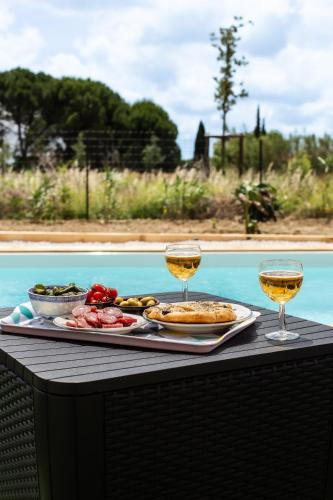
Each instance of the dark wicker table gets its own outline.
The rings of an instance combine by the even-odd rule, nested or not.
[[[265,340],[264,333],[277,327],[277,313],[253,306],[262,313],[257,323],[209,355],[195,355],[124,348],[5,335],[0,336],[0,499],[45,500],[162,499],[317,500],[333,499],[333,462],[332,441],[333,419],[333,330],[328,326],[288,316],[288,325],[302,334],[300,341],[284,346],[275,346]],[[156,294],[164,300],[180,300],[180,294]],[[201,293],[192,293],[191,298],[215,298]],[[2,317],[9,309],[2,309]]]

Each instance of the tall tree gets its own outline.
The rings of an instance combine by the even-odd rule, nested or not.
[[[150,143],[152,135],[157,137],[163,160],[161,167],[166,168],[174,168],[180,160],[180,151],[176,141],[178,133],[177,128],[164,109],[150,101],[143,101],[130,105],[103,83],[87,79],[67,78],[57,79],[43,73],[34,73],[26,69],[18,68],[0,73],[0,127],[10,124],[11,128],[15,129],[17,138],[17,162],[24,165],[35,160],[36,154],[50,144],[62,158],[69,159],[75,158],[75,148],[81,131],[81,141],[84,145],[88,162],[97,167],[102,165],[117,153],[121,164],[136,168],[142,167],[142,150]]]
[[[258,164],[259,178],[259,182],[262,183],[263,181],[264,160],[263,157],[263,141],[261,136],[263,135],[263,130],[266,134],[265,130],[264,119],[261,123],[260,113],[260,109],[259,104],[257,108],[256,121],[256,125],[254,131],[254,135],[258,140]]]
[[[64,77],[57,81],[58,90],[57,95],[58,105],[61,112],[57,122],[57,136],[62,138],[65,145],[65,158],[72,158],[74,154],[74,147],[79,139],[77,134],[85,132],[81,137],[85,147],[87,161],[94,166],[102,166],[109,154],[110,147],[117,147],[119,144],[110,144],[110,135],[112,130],[122,130],[126,125],[126,120],[118,109],[125,107],[128,114],[129,107],[118,94],[114,92],[103,83],[86,79]]]
[[[262,120],[261,135],[266,135],[266,130],[265,119]]]
[[[170,118],[167,112],[153,102],[148,100],[144,100],[136,102],[132,105],[129,113],[129,134],[127,137],[127,144],[125,156],[132,164],[134,168],[145,168],[142,159],[142,153],[146,146],[151,143],[151,137],[154,136],[158,139],[158,145],[160,149],[163,160],[159,165],[160,168],[171,169],[175,168],[179,164],[180,156],[180,149],[176,142],[178,131],[177,127]]]
[[[194,160],[199,160],[203,158],[205,153],[205,129],[204,125],[202,121],[200,121],[198,129],[196,136],[194,148]]]
[[[224,137],[228,129],[227,122],[227,115],[238,100],[248,96],[248,92],[245,90],[243,82],[236,82],[235,77],[237,69],[248,64],[244,56],[238,57],[237,52],[238,44],[240,40],[239,31],[244,27],[243,18],[235,15],[233,24],[228,27],[223,27],[219,29],[219,34],[212,33],[210,37],[213,47],[217,48],[218,54],[217,59],[220,63],[219,76],[214,77],[216,84],[215,99],[218,109],[221,113],[222,123],[222,162],[224,166],[225,148],[225,144]]]
[[[258,105],[257,109],[256,120],[256,125],[254,129],[254,135],[257,139],[260,137],[261,133],[261,125],[260,112],[260,108]]]
[[[16,126],[18,141],[18,155],[25,161],[27,158],[29,151],[37,142],[41,141],[47,130],[52,126],[54,122],[53,117],[51,121],[46,120],[46,115],[51,107],[53,110],[54,96],[53,78],[43,73],[34,73],[26,69],[18,68],[10,71],[6,71],[0,74],[0,116],[2,121],[11,123]],[[54,115],[49,113],[51,118]]]
[[[263,147],[263,141],[262,136],[267,134],[266,133],[265,124],[265,119],[261,120],[260,115],[260,108],[258,105],[257,110],[256,121],[256,125],[254,131],[254,135],[258,140],[258,166],[260,183],[264,182],[263,181],[264,166]]]

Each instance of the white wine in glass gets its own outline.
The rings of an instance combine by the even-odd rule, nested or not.
[[[279,304],[279,316],[280,330],[266,334],[265,337],[270,340],[281,341],[283,342],[298,339],[299,333],[287,331],[285,321],[285,304],[295,296],[300,290],[303,280],[303,267],[300,262],[286,259],[277,259],[275,260],[266,260],[261,263],[259,269],[259,280],[261,287],[264,292],[270,299]]]
[[[165,254],[165,258],[168,269],[172,275],[183,282],[183,300],[188,302],[188,281],[196,272],[199,266],[201,259],[201,250],[199,245],[181,244],[171,244],[166,246]]]

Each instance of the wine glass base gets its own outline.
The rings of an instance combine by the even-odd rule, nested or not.
[[[281,342],[286,342],[298,339],[299,338],[299,334],[295,332],[293,332],[282,330],[278,330],[280,331],[277,331],[265,334],[266,339]]]

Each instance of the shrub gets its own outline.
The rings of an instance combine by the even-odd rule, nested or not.
[[[265,183],[253,184],[255,183],[242,183],[235,191],[236,198],[241,205],[243,210],[243,221],[245,225],[245,231],[247,234],[260,233],[258,226],[259,222],[264,222],[270,220],[276,220],[277,211],[279,210],[279,204],[276,198],[276,191],[274,187]]]

